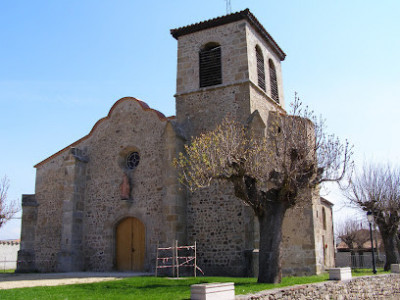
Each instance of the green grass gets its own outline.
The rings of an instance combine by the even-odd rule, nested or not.
[[[276,285],[270,284],[257,284],[257,278],[206,277],[175,279],[148,277],[133,277],[115,281],[86,284],[80,284],[49,287],[43,287],[25,288],[6,290],[0,290],[0,299],[103,299],[190,299],[190,285],[198,283],[219,282],[235,282],[235,294],[245,294],[273,288],[307,283],[320,282],[328,279],[328,275],[324,274],[319,276],[297,277],[289,277],[283,278],[282,283]]]
[[[0,273],[14,273],[15,271],[15,269],[7,269],[3,270],[5,269],[0,269]]]
[[[87,284],[80,284],[49,287],[43,287],[25,288],[6,290],[0,290],[0,299],[105,299],[190,299],[190,285],[199,283],[220,282],[235,282],[235,294],[243,294],[254,293],[263,290],[300,284],[304,284],[320,282],[328,280],[329,276],[328,273],[316,276],[296,277],[285,277],[280,284],[258,284],[256,278],[209,277],[187,278],[174,279],[155,277],[133,277],[120,280]],[[353,270],[353,276],[357,276],[372,275],[372,271],[368,269]],[[390,273],[382,271],[384,269],[378,269],[378,274]]]
[[[374,275],[372,271],[372,269],[353,269],[352,272],[352,274],[354,277],[359,276]],[[382,274],[388,274],[391,272],[389,271],[384,271],[383,268],[377,268],[377,275]]]

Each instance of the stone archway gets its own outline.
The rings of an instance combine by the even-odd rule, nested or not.
[[[145,249],[145,227],[143,223],[138,219],[133,217],[129,217],[122,220],[118,225],[116,229],[116,254],[117,270],[122,271],[144,271]]]

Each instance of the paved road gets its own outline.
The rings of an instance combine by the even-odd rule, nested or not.
[[[110,272],[106,273],[98,272],[73,272],[69,273],[34,273],[24,274],[20,273],[12,274],[0,274],[0,289],[9,289],[26,287],[45,286],[51,286],[82,283],[90,283],[104,281],[118,280],[126,277],[141,276],[146,276],[153,275],[148,273],[126,272]]]

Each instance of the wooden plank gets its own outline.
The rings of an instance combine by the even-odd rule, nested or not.
[[[136,218],[131,218],[132,220],[132,247],[131,251],[132,263],[132,270],[135,271],[142,271],[144,267],[145,249],[145,229],[144,225],[141,221]]]
[[[125,219],[118,225],[116,235],[116,251],[117,269],[121,271],[143,271],[144,267],[145,251],[145,228],[143,223],[139,219],[130,217]]]
[[[130,218],[126,218],[120,223],[117,228],[117,239],[116,243],[117,253],[116,255],[117,259],[117,269],[121,271],[127,271],[131,270],[131,263],[132,265],[131,256],[131,227],[132,227]]]

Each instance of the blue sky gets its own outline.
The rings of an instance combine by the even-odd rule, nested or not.
[[[10,180],[9,198],[19,200],[22,194],[34,193],[35,172],[34,165],[88,133],[97,120],[105,116],[115,101],[127,95],[141,99],[168,116],[175,114],[174,98],[176,73],[176,40],[170,35],[169,30],[225,14],[225,0],[130,1],[82,0],[34,1],[0,1],[0,124],[2,144],[0,148],[0,176],[7,175]],[[354,144],[356,164],[360,165],[366,160],[400,163],[398,131],[400,127],[398,88],[400,84],[400,17],[400,1],[345,0],[327,1],[290,1],[232,0],[232,10],[237,11],[249,8],[286,53],[287,57],[282,64],[285,99],[288,104],[296,91],[305,103],[327,119],[328,131],[348,140]],[[0,230],[0,239],[19,238],[19,220],[14,220]],[[343,218],[349,212],[343,208],[340,194],[336,191],[325,196],[335,203],[336,220]]]

